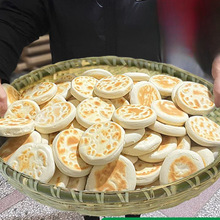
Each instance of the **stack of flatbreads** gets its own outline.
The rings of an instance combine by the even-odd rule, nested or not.
[[[4,117],[0,119],[0,136],[9,137],[0,149],[0,157],[14,169],[38,180],[55,186],[77,190],[102,191],[111,191],[132,190],[159,184],[167,184],[188,176],[211,164],[217,156],[220,144],[220,126],[204,116],[215,108],[212,95],[206,86],[195,82],[183,81],[176,77],[163,74],[151,76],[145,73],[137,72],[131,72],[114,75],[103,69],[91,69],[69,81],[56,83],[48,82],[42,82],[20,93],[9,85],[3,85],[6,90],[13,91],[12,96],[8,95],[8,110]]]

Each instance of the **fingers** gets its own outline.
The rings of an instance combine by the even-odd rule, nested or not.
[[[212,64],[212,74],[214,81],[214,89],[213,87],[214,100],[216,107],[220,107],[220,55],[217,55]]]
[[[7,110],[7,95],[1,84],[1,79],[0,81],[0,117],[3,117],[5,113]]]
[[[220,77],[220,54],[218,55],[217,55],[212,64],[212,73],[213,79],[215,79],[219,77]]]

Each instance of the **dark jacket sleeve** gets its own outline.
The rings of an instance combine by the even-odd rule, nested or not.
[[[48,20],[46,10],[44,3],[46,1],[40,0],[0,0],[0,79],[9,81],[11,72],[15,69],[19,58],[23,48],[35,40],[39,38],[39,36],[43,35],[47,33],[49,29]]]

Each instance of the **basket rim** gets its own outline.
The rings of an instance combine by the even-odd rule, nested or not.
[[[0,157],[0,171],[10,179],[10,178],[32,191],[35,191],[46,196],[53,197],[60,199],[74,200],[74,202],[87,203],[105,203],[109,204],[114,203],[131,202],[149,200],[155,199],[163,196],[167,197],[190,190],[212,181],[216,181],[220,176],[220,153],[212,164],[186,177],[169,184],[134,190],[115,191],[107,192],[97,192],[84,190],[80,191],[58,187],[43,183],[15,170],[8,165]],[[170,74],[181,73],[196,79],[207,85],[211,91],[214,85],[202,78],[175,66],[169,64],[150,61],[142,59],[137,59],[126,57],[104,56],[102,57],[91,57],[62,61],[55,64],[51,64],[30,72],[14,80],[11,84],[12,85],[19,90],[25,87],[25,79],[29,84],[30,78],[36,82],[45,77],[53,75],[60,71],[67,70],[73,68],[83,67],[82,63],[84,62],[86,66],[110,65],[114,66],[119,65],[124,65],[130,67],[134,66],[138,68],[146,68],[149,70],[156,71],[160,73]],[[180,190],[184,185],[185,189]],[[157,192],[159,192],[164,192],[161,194]]]

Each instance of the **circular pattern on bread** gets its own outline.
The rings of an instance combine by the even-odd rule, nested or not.
[[[136,104],[130,104],[121,107],[115,110],[115,111],[112,118],[116,123],[120,124],[123,128],[128,129],[139,129],[147,127],[156,122],[156,114],[152,108],[142,105]]]
[[[111,162],[117,158],[120,154],[123,148],[124,142],[125,132],[123,128],[119,125],[115,123],[110,121],[111,122],[106,122],[98,123],[94,124],[87,129],[83,134],[80,140],[79,147],[79,153],[83,160],[89,164],[94,165],[103,165]]]

